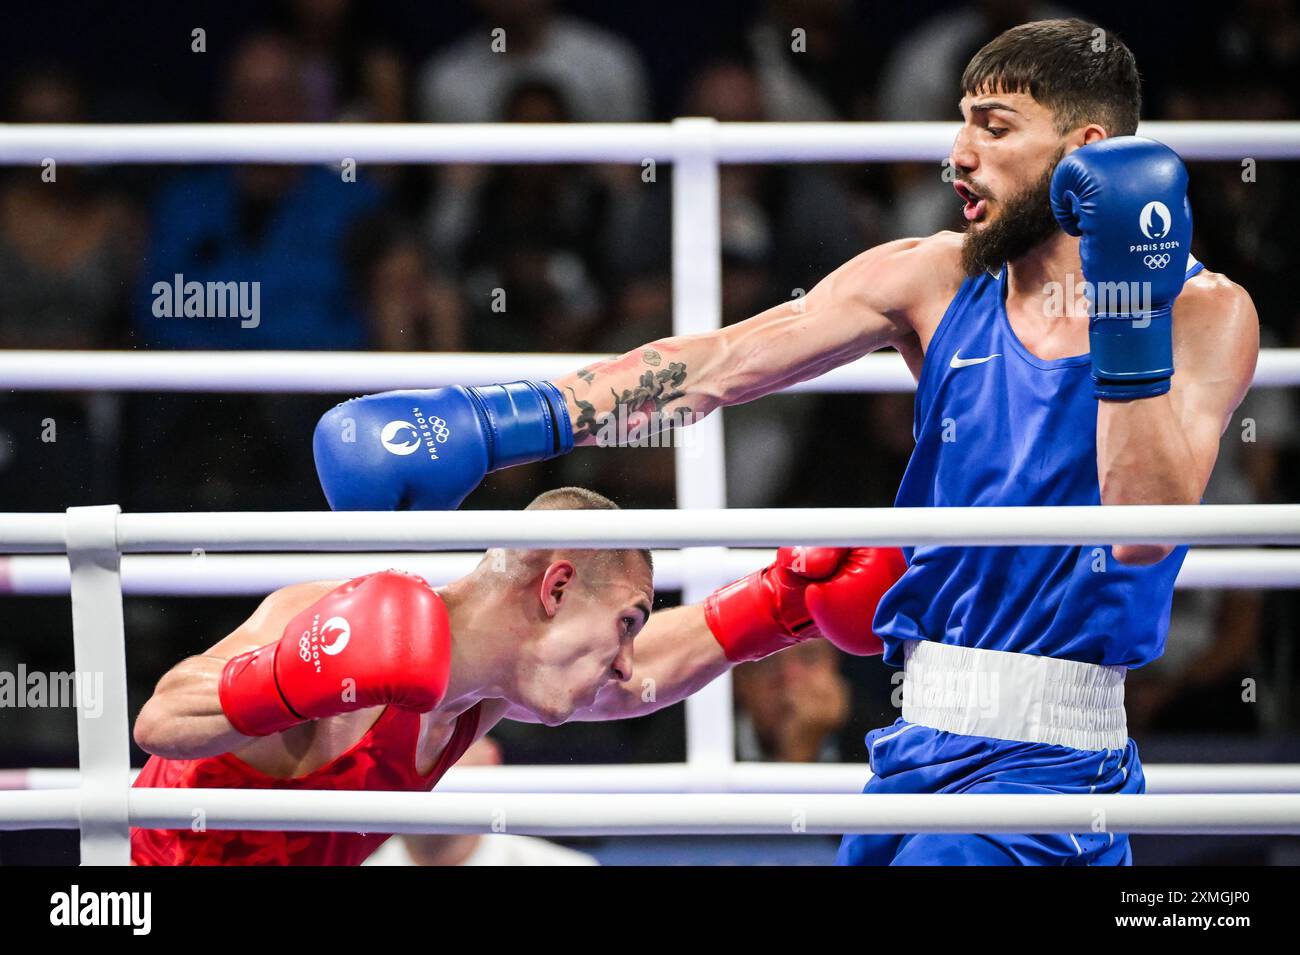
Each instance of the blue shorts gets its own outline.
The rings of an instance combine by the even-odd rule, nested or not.
[[[1019,742],[949,733],[899,719],[893,725],[874,730],[865,737],[873,775],[863,793],[911,793],[1142,794],[1145,790],[1145,780],[1134,741],[1130,738],[1124,748],[1090,751],[1049,744]],[[1064,835],[968,834],[845,835],[836,860],[839,865],[1131,865],[1128,835],[1099,832]]]

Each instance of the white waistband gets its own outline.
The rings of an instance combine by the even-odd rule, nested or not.
[[[1126,667],[1104,666],[1042,656],[949,645],[920,639],[905,644],[902,715],[905,720],[948,732],[1017,741],[1053,744],[1086,750],[1120,749],[1128,743],[1123,688]]]

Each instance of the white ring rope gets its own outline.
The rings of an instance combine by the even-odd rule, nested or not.
[[[665,161],[704,154],[721,162],[805,162],[938,161],[948,154],[959,126],[952,122],[889,123],[722,123],[690,116],[671,123],[609,124],[282,124],[0,125],[0,165],[39,164],[47,159],[73,164],[274,162],[279,163],[340,163],[344,158],[366,163],[499,162],[566,162],[579,163]],[[1300,122],[1148,122],[1138,132],[1168,144],[1188,160],[1288,159],[1300,154]]]
[[[1300,832],[1300,794],[1091,795],[936,795],[750,794],[426,793],[358,791],[183,789],[131,789],[129,796],[130,824],[147,828],[192,828],[197,818],[209,829],[423,833],[509,832],[519,834],[588,836],[694,834],[811,834],[945,832],[1294,834]],[[1,792],[0,829],[77,828],[75,792]]]
[[[865,763],[769,763],[747,762],[713,766],[687,763],[565,765],[454,766],[438,784],[438,792],[504,792],[667,793],[690,792],[733,793],[859,793],[872,775]],[[1143,766],[1149,794],[1229,793],[1300,793],[1300,765],[1282,764],[1151,764]],[[34,769],[0,770],[0,790],[74,790],[80,782],[78,769]]]
[[[457,384],[480,385],[519,379],[556,379],[604,359],[607,355],[568,353],[417,353],[246,351],[232,352],[186,351],[0,351],[0,379],[6,387],[23,390],[82,390],[253,393],[266,392],[355,394],[404,389],[423,389]],[[873,354],[818,378],[786,389],[791,392],[887,391],[898,392],[914,391],[915,383],[899,355]],[[1274,373],[1278,384],[1300,384],[1300,350],[1278,351],[1262,374]]]
[[[522,379],[557,379],[610,356],[576,353],[399,353],[253,351],[158,351],[0,351],[0,380],[10,389],[48,391],[163,391],[167,392],[360,394],[403,389],[425,389],[456,384],[479,385]],[[897,352],[871,354],[812,379],[793,385],[781,393],[903,393],[915,391],[915,381]],[[1264,349],[1260,354],[1253,387],[1282,387],[1300,385],[1300,349]]]
[[[123,593],[135,596],[261,596],[277,588],[306,580],[344,580],[395,567],[425,577],[432,586],[441,586],[469,573],[482,557],[482,552],[326,554],[310,553],[275,554],[209,553],[200,551],[191,555],[129,555],[122,560]],[[1300,549],[1197,549],[1190,550],[1175,584],[1178,589],[1225,588],[1256,590],[1300,588]],[[721,548],[702,569],[675,549],[654,551],[656,590],[677,592],[689,583],[718,587],[771,563],[775,550],[753,548]],[[69,569],[66,557],[50,555],[0,556],[0,594],[57,595],[69,593]]]
[[[138,554],[122,557],[122,593],[133,596],[258,596],[302,580],[337,581],[392,568],[419,574],[436,588],[468,574],[482,557],[481,551],[450,554],[403,554],[397,551],[380,554],[206,554],[201,551],[191,556]],[[1231,550],[1190,550],[1173,586],[1188,590],[1204,587],[1250,590],[1290,590],[1300,586],[1300,549],[1242,548]],[[676,551],[654,551],[655,591],[676,591],[693,582],[716,588],[771,563],[774,549],[737,547],[720,549],[703,570]],[[0,594],[55,595],[68,593],[69,578],[67,557],[48,555],[0,557]]]
[[[1300,504],[1262,505],[1151,505],[1117,506],[738,509],[583,511],[323,512],[217,512],[120,514],[117,523],[117,542],[122,553],[261,551],[308,549],[325,551],[408,550],[450,550],[487,547],[658,547],[775,546],[791,541],[820,546],[1009,546],[1191,543],[1204,544],[1300,544]],[[0,513],[0,553],[64,553],[65,515]]]

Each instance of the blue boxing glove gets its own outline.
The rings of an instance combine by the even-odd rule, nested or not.
[[[429,390],[395,391],[352,399],[336,406],[322,417],[315,430],[313,448],[319,479],[332,510],[454,510],[488,473],[511,466],[545,460],[571,451],[574,441],[568,409],[558,388],[549,381],[521,381],[508,384],[477,387],[454,386]]]
[[[1053,175],[1050,192],[1052,211],[1065,233],[1081,237],[1080,253],[1092,311],[1089,338],[1095,397],[1123,401],[1165,394],[1169,389],[1173,370],[1172,341],[1172,306],[1184,283],[1192,232],[1186,169],[1176,153],[1161,143],[1134,136],[1108,138],[1083,147],[1062,158]]]

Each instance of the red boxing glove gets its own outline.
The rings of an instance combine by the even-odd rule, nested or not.
[[[391,570],[355,578],[330,592],[290,621],[279,641],[233,657],[223,669],[219,691],[222,708],[233,727],[245,736],[266,736],[303,722],[380,705],[393,705],[423,713],[440,703],[448,687],[451,633],[444,602],[421,577]]]
[[[780,549],[773,565],[717,590],[705,602],[705,620],[729,660],[740,662],[760,659],[801,641],[824,636],[842,650],[859,655],[876,655],[884,649],[870,628],[880,598],[906,568],[901,552],[894,548],[785,547]]]
[[[822,635],[841,650],[857,656],[880,655],[884,646],[872,629],[872,622],[881,599],[907,569],[906,560],[898,548],[856,548],[851,550],[832,576],[824,580],[810,582],[806,587],[805,601],[815,625]]]

